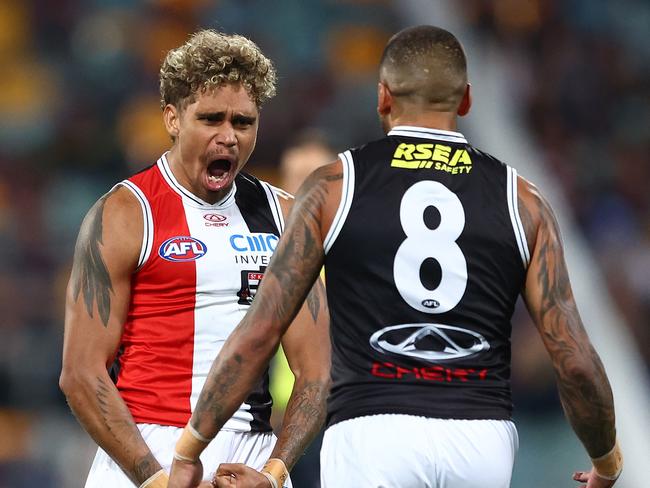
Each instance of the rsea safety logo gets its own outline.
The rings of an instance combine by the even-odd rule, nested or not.
[[[441,144],[426,143],[416,144],[401,143],[395,150],[391,163],[391,167],[410,169],[432,169],[449,173],[454,175],[461,174],[469,174],[472,168],[472,161],[468,152],[462,148],[453,149],[452,147]]]
[[[163,259],[174,262],[192,261],[198,259],[206,254],[207,250],[207,246],[201,241],[190,236],[175,236],[164,241],[161,245],[158,252]]]

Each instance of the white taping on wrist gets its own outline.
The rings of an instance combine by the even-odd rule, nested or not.
[[[268,479],[271,484],[271,487],[274,488],[283,488],[278,486],[277,482],[273,476],[269,473],[265,471],[261,471],[261,475],[262,474]]]
[[[208,444],[214,439],[212,438],[207,438],[205,437],[201,434],[188,422],[186,426],[190,433],[197,439],[207,444]]]
[[[146,480],[141,484],[139,488],[146,488],[153,484],[154,482],[162,476],[166,476],[166,473],[164,469],[161,469]]]
[[[197,462],[197,459],[195,459],[188,457],[182,455],[175,451],[173,457],[175,459],[179,461],[188,463],[192,463],[192,464]]]

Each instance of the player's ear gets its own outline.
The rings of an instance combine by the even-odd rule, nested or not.
[[[167,104],[163,110],[163,118],[166,129],[173,141],[175,141],[179,134],[180,114],[178,110],[175,106],[171,104]]]
[[[463,116],[469,113],[472,104],[471,89],[471,84],[467,83],[461,102],[457,111],[458,116]]]
[[[388,87],[384,82],[380,81],[378,84],[378,100],[377,111],[380,116],[385,116],[390,114],[392,108],[393,98]]]

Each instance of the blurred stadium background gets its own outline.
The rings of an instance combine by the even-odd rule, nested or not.
[[[152,163],[168,146],[158,108],[157,71],[165,52],[201,26],[250,36],[276,64],[279,74],[278,96],[263,109],[258,145],[246,169],[277,184],[282,181],[279,164],[297,135],[318,129],[336,151],[381,136],[375,113],[376,64],[388,35],[409,24],[433,23],[454,31],[468,49],[476,110],[459,127],[477,146],[503,159],[542,187],[556,207],[565,237],[572,280],[585,322],[612,379],[618,411],[619,430],[628,465],[618,486],[629,488],[647,487],[650,395],[650,4],[645,0],[466,0],[461,2],[426,0],[1,0],[0,11],[0,201],[0,488],[72,488],[82,486],[95,446],[69,412],[58,387],[63,327],[63,299],[76,233],[85,211],[115,182]],[[571,486],[571,471],[588,466],[586,456],[562,415],[548,359],[526,313],[518,309],[513,326],[513,386],[520,445],[512,487],[537,488]]]

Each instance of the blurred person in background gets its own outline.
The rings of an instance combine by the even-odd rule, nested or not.
[[[299,190],[295,207],[252,309],[225,343],[206,381],[189,424],[206,439],[217,433],[263,370],[325,262],[331,320],[333,390],[328,400],[328,424],[321,453],[323,487],[382,486],[465,488],[508,488],[518,443],[510,395],[510,322],[517,298],[521,293],[552,361],[565,414],[594,463],[591,471],[574,473],[574,479],[591,488],[611,488],[622,470],[622,456],[616,437],[613,397],[604,368],[584,329],[571,290],[560,234],[552,209],[537,189],[510,167],[471,146],[457,129],[457,117],[468,113],[471,103],[465,55],[458,40],[445,30],[427,25],[399,31],[387,44],[380,66],[377,109],[387,137],[341,154],[339,160],[314,172]],[[176,488],[196,486],[179,482],[199,466],[198,455],[206,445],[188,436],[178,442],[169,486]],[[247,486],[236,481],[251,469],[222,465],[217,472],[217,486]],[[255,339],[261,327],[267,342]],[[195,463],[180,461],[182,457],[194,458]]]
[[[293,201],[283,192],[241,171],[255,147],[261,105],[275,94],[275,69],[254,43],[245,37],[206,30],[195,33],[185,44],[168,52],[159,74],[164,124],[173,145],[155,164],[115,186],[90,209],[79,232],[67,294],[63,363],[60,386],[78,420],[99,446],[85,487],[166,487],[175,444],[181,435],[197,436],[190,426],[184,430],[213,359],[236,324],[250,308]],[[270,425],[271,403],[266,372],[257,377],[257,385],[203,455],[207,477],[223,462],[241,462],[260,470],[267,463],[291,467],[322,424],[329,377],[328,317],[323,286],[318,282],[282,343],[295,379],[277,444]],[[258,481],[269,483],[265,474],[255,471]]]
[[[281,188],[291,194],[295,195],[301,185],[310,174],[316,169],[329,163],[336,157],[336,153],[324,132],[317,129],[307,129],[298,135],[288,146],[282,154],[280,160],[280,168]]]

